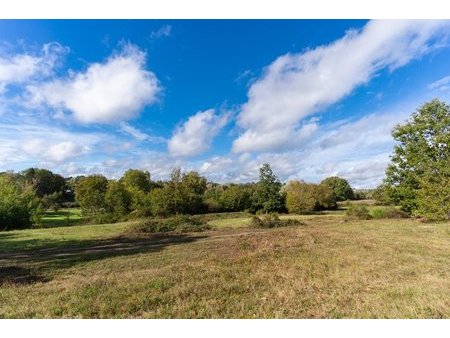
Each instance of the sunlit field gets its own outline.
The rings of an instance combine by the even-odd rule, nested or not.
[[[450,287],[450,256],[449,223],[422,223],[413,219],[353,221],[345,221],[342,211],[296,216],[281,216],[301,219],[303,225],[271,229],[256,229],[249,227],[250,216],[227,214],[227,218],[211,220],[212,230],[200,233],[139,235],[127,231],[131,223],[96,225],[75,225],[64,227],[4,232],[0,233],[0,318],[59,318],[64,317],[89,318],[450,318],[448,291]]]

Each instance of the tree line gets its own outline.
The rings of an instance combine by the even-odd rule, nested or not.
[[[3,230],[15,228],[24,228],[39,224],[39,219],[45,210],[52,209],[56,210],[64,205],[76,205],[81,208],[83,217],[97,223],[104,223],[144,217],[164,217],[179,214],[195,214],[225,212],[241,212],[260,213],[283,212],[308,213],[318,210],[337,208],[336,201],[354,198],[355,194],[346,180],[336,177],[327,178],[321,184],[310,184],[300,181],[293,181],[283,185],[272,170],[268,163],[261,165],[259,182],[236,184],[222,184],[211,182],[195,171],[183,172],[178,168],[174,169],[168,181],[153,181],[148,170],[128,169],[119,180],[110,180],[101,175],[94,175],[65,178],[46,169],[31,168],[19,173],[0,173],[0,220]]]
[[[450,106],[438,100],[433,100],[418,108],[406,123],[395,127],[392,134],[397,143],[390,164],[386,170],[386,177],[382,184],[374,190],[361,190],[355,192],[345,179],[337,177],[328,177],[318,184],[308,183],[301,181],[292,181],[282,184],[267,163],[262,165],[258,182],[238,184],[234,183],[222,184],[210,182],[196,171],[183,172],[178,168],[174,169],[168,181],[153,181],[148,171],[128,169],[119,180],[110,180],[101,175],[82,176],[65,178],[46,169],[30,168],[19,173],[9,172],[0,173],[0,230],[38,226],[45,210],[77,205],[81,208],[84,218],[100,223],[143,217],[162,217],[179,214],[193,214],[217,212],[233,212],[244,211],[252,213],[288,212],[293,213],[309,213],[320,210],[337,208],[337,201],[366,197],[376,199],[378,203],[396,205],[409,214],[432,220],[444,220],[450,218]]]

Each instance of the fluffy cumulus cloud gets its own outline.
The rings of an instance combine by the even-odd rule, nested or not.
[[[197,166],[199,171],[212,180],[220,182],[228,182],[232,181],[241,182],[254,181],[258,179],[259,169],[263,163],[270,163],[275,172],[282,181],[295,180],[303,180],[311,182],[318,182],[329,176],[338,176],[348,179],[352,185],[359,188],[374,187],[381,182],[393,148],[394,142],[391,136],[392,129],[396,124],[404,122],[412,109],[407,108],[370,114],[354,120],[346,120],[326,123],[321,126],[312,137],[305,140],[304,146],[282,152],[268,152],[235,154],[207,159]]]
[[[177,128],[168,143],[168,148],[171,155],[174,156],[188,157],[197,155],[209,149],[214,138],[218,133],[226,124],[230,117],[230,113],[217,114],[213,108],[208,110],[198,112]]]
[[[68,161],[80,160],[84,156],[90,155],[99,149],[101,145],[110,141],[111,137],[103,133],[89,132],[77,132],[54,126],[54,127],[47,126],[36,121],[32,121],[22,122],[17,120],[9,123],[0,122],[0,170],[8,170],[17,167],[25,168],[32,166],[43,166],[52,168]],[[116,145],[116,153],[118,148]]]
[[[155,102],[160,91],[160,84],[155,74],[145,68],[146,53],[132,45],[127,45],[120,52],[113,55],[104,62],[90,64],[86,71],[77,73],[71,72],[68,79],[58,79],[39,85],[28,86],[28,90],[31,94],[32,102],[37,105],[43,104],[56,109],[61,109],[71,112],[76,120],[82,123],[107,123],[128,120],[136,116],[145,105]]]
[[[353,91],[356,87],[366,83],[381,70],[386,68],[393,70],[404,65],[439,45],[437,41],[444,25],[448,26],[448,22],[442,21],[408,20],[410,21],[394,20],[390,21],[371,21],[362,29],[348,31],[344,37],[330,44],[297,54],[288,54],[281,56],[268,66],[261,78],[253,83],[248,92],[248,100],[242,107],[237,123],[245,131],[234,141],[233,150],[237,152],[278,150],[287,147],[297,145],[311,135],[315,126],[305,126],[302,120],[307,116],[315,113],[338,101]]]
[[[4,52],[0,54],[0,89],[5,89],[8,84],[19,84],[23,83],[51,75],[54,69],[60,60],[67,52],[68,48],[64,47],[57,43],[56,42],[44,44],[38,52],[26,52],[17,54]]]

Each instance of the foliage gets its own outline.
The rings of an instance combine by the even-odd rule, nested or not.
[[[289,226],[302,224],[299,220],[293,219],[289,219],[281,220],[278,215],[277,213],[270,213],[261,217],[255,216],[252,217],[250,225],[255,228],[271,228]]]
[[[335,209],[337,205],[334,199],[332,190],[327,185],[306,183],[299,181],[290,181],[284,188],[286,195],[286,207],[289,213],[296,213],[301,214],[310,213],[317,210],[330,209]]]
[[[26,182],[28,184],[32,185],[35,192],[37,196],[41,198],[46,195],[50,195],[54,193],[62,192],[66,184],[65,179],[61,175],[55,174],[48,170],[44,169],[30,168],[23,171],[22,175]]]
[[[53,192],[52,194],[44,195],[41,199],[42,206],[46,209],[46,210],[51,209],[55,211],[58,211],[61,206],[63,200],[63,196],[62,192]]]
[[[37,197],[30,186],[21,186],[11,178],[5,177],[0,177],[0,230],[24,229],[32,227],[34,223],[38,225],[42,212],[39,201]]]
[[[320,183],[327,186],[332,190],[334,201],[342,201],[355,199],[355,194],[348,181],[342,178],[336,176],[332,176],[325,179]]]
[[[109,181],[105,195],[105,201],[108,212],[113,214],[120,218],[129,213],[131,209],[131,194],[125,187],[121,182]]]
[[[260,210],[266,213],[270,212],[274,212],[283,211],[285,202],[285,198],[284,194],[280,191],[281,187],[281,183],[273,172],[269,164],[265,162],[260,169],[259,181],[256,186],[255,190],[252,197],[254,210]]]
[[[141,170],[133,169],[128,169],[123,175],[120,180],[120,181],[127,190],[131,191],[136,190],[140,191],[147,192],[151,189],[151,177],[149,172]]]
[[[182,215],[178,215],[170,218],[156,219],[147,219],[142,221],[132,226],[132,232],[147,233],[170,232],[182,233],[187,232],[199,232],[204,231],[210,229],[210,227],[204,220],[192,216]]]
[[[231,184],[225,187],[220,197],[219,201],[222,211],[234,212],[247,210],[251,209],[252,200],[251,199],[252,195],[252,191],[247,185],[237,184]]]
[[[386,183],[391,187],[390,198],[404,210],[408,212],[412,211],[416,214],[445,220],[448,216],[445,202],[449,193],[450,186],[443,184],[448,181],[448,169],[450,161],[450,106],[436,99],[419,107],[405,124],[396,126],[392,133],[394,138],[398,143],[395,147],[391,162],[386,171]],[[441,184],[443,190],[438,188]]]
[[[105,213],[107,207],[105,199],[106,192],[108,188],[108,180],[104,176],[100,175],[92,175],[83,178],[77,183],[76,188],[76,201],[80,206],[82,211],[85,216],[93,216],[98,214]]]
[[[419,184],[420,188],[417,194],[417,209],[415,212],[416,215],[422,216],[431,221],[436,220],[443,220],[450,219],[450,161],[449,164],[446,168],[442,168],[439,173],[434,173],[432,176],[430,171],[427,171],[419,180]]]
[[[384,205],[389,205],[394,204],[394,202],[391,197],[391,190],[392,190],[391,186],[390,186],[386,184],[380,184],[372,193],[372,198],[376,200],[377,204]]]
[[[369,210],[366,205],[360,204],[351,204],[346,211],[346,215],[348,219],[368,220],[372,218],[371,217]]]
[[[387,218],[391,219],[402,218],[408,218],[409,216],[406,212],[393,206],[388,206],[390,207],[376,207],[369,211],[372,218],[377,219]]]

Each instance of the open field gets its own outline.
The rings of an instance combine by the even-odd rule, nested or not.
[[[43,217],[41,221],[43,227],[48,227],[66,225],[66,226],[78,224],[81,222],[81,209],[71,208],[69,209],[60,209],[57,211],[47,211]]]
[[[4,232],[0,234],[0,318],[56,317],[109,318],[362,318],[450,318],[450,300],[447,293],[450,288],[450,250],[449,223],[424,224],[412,219],[343,222],[342,211],[322,214],[299,216],[281,216],[300,218],[306,225],[268,230],[247,228],[249,217],[217,219],[210,222],[217,229],[202,233],[175,235],[126,235],[127,223],[108,225],[83,225],[55,228]]]

